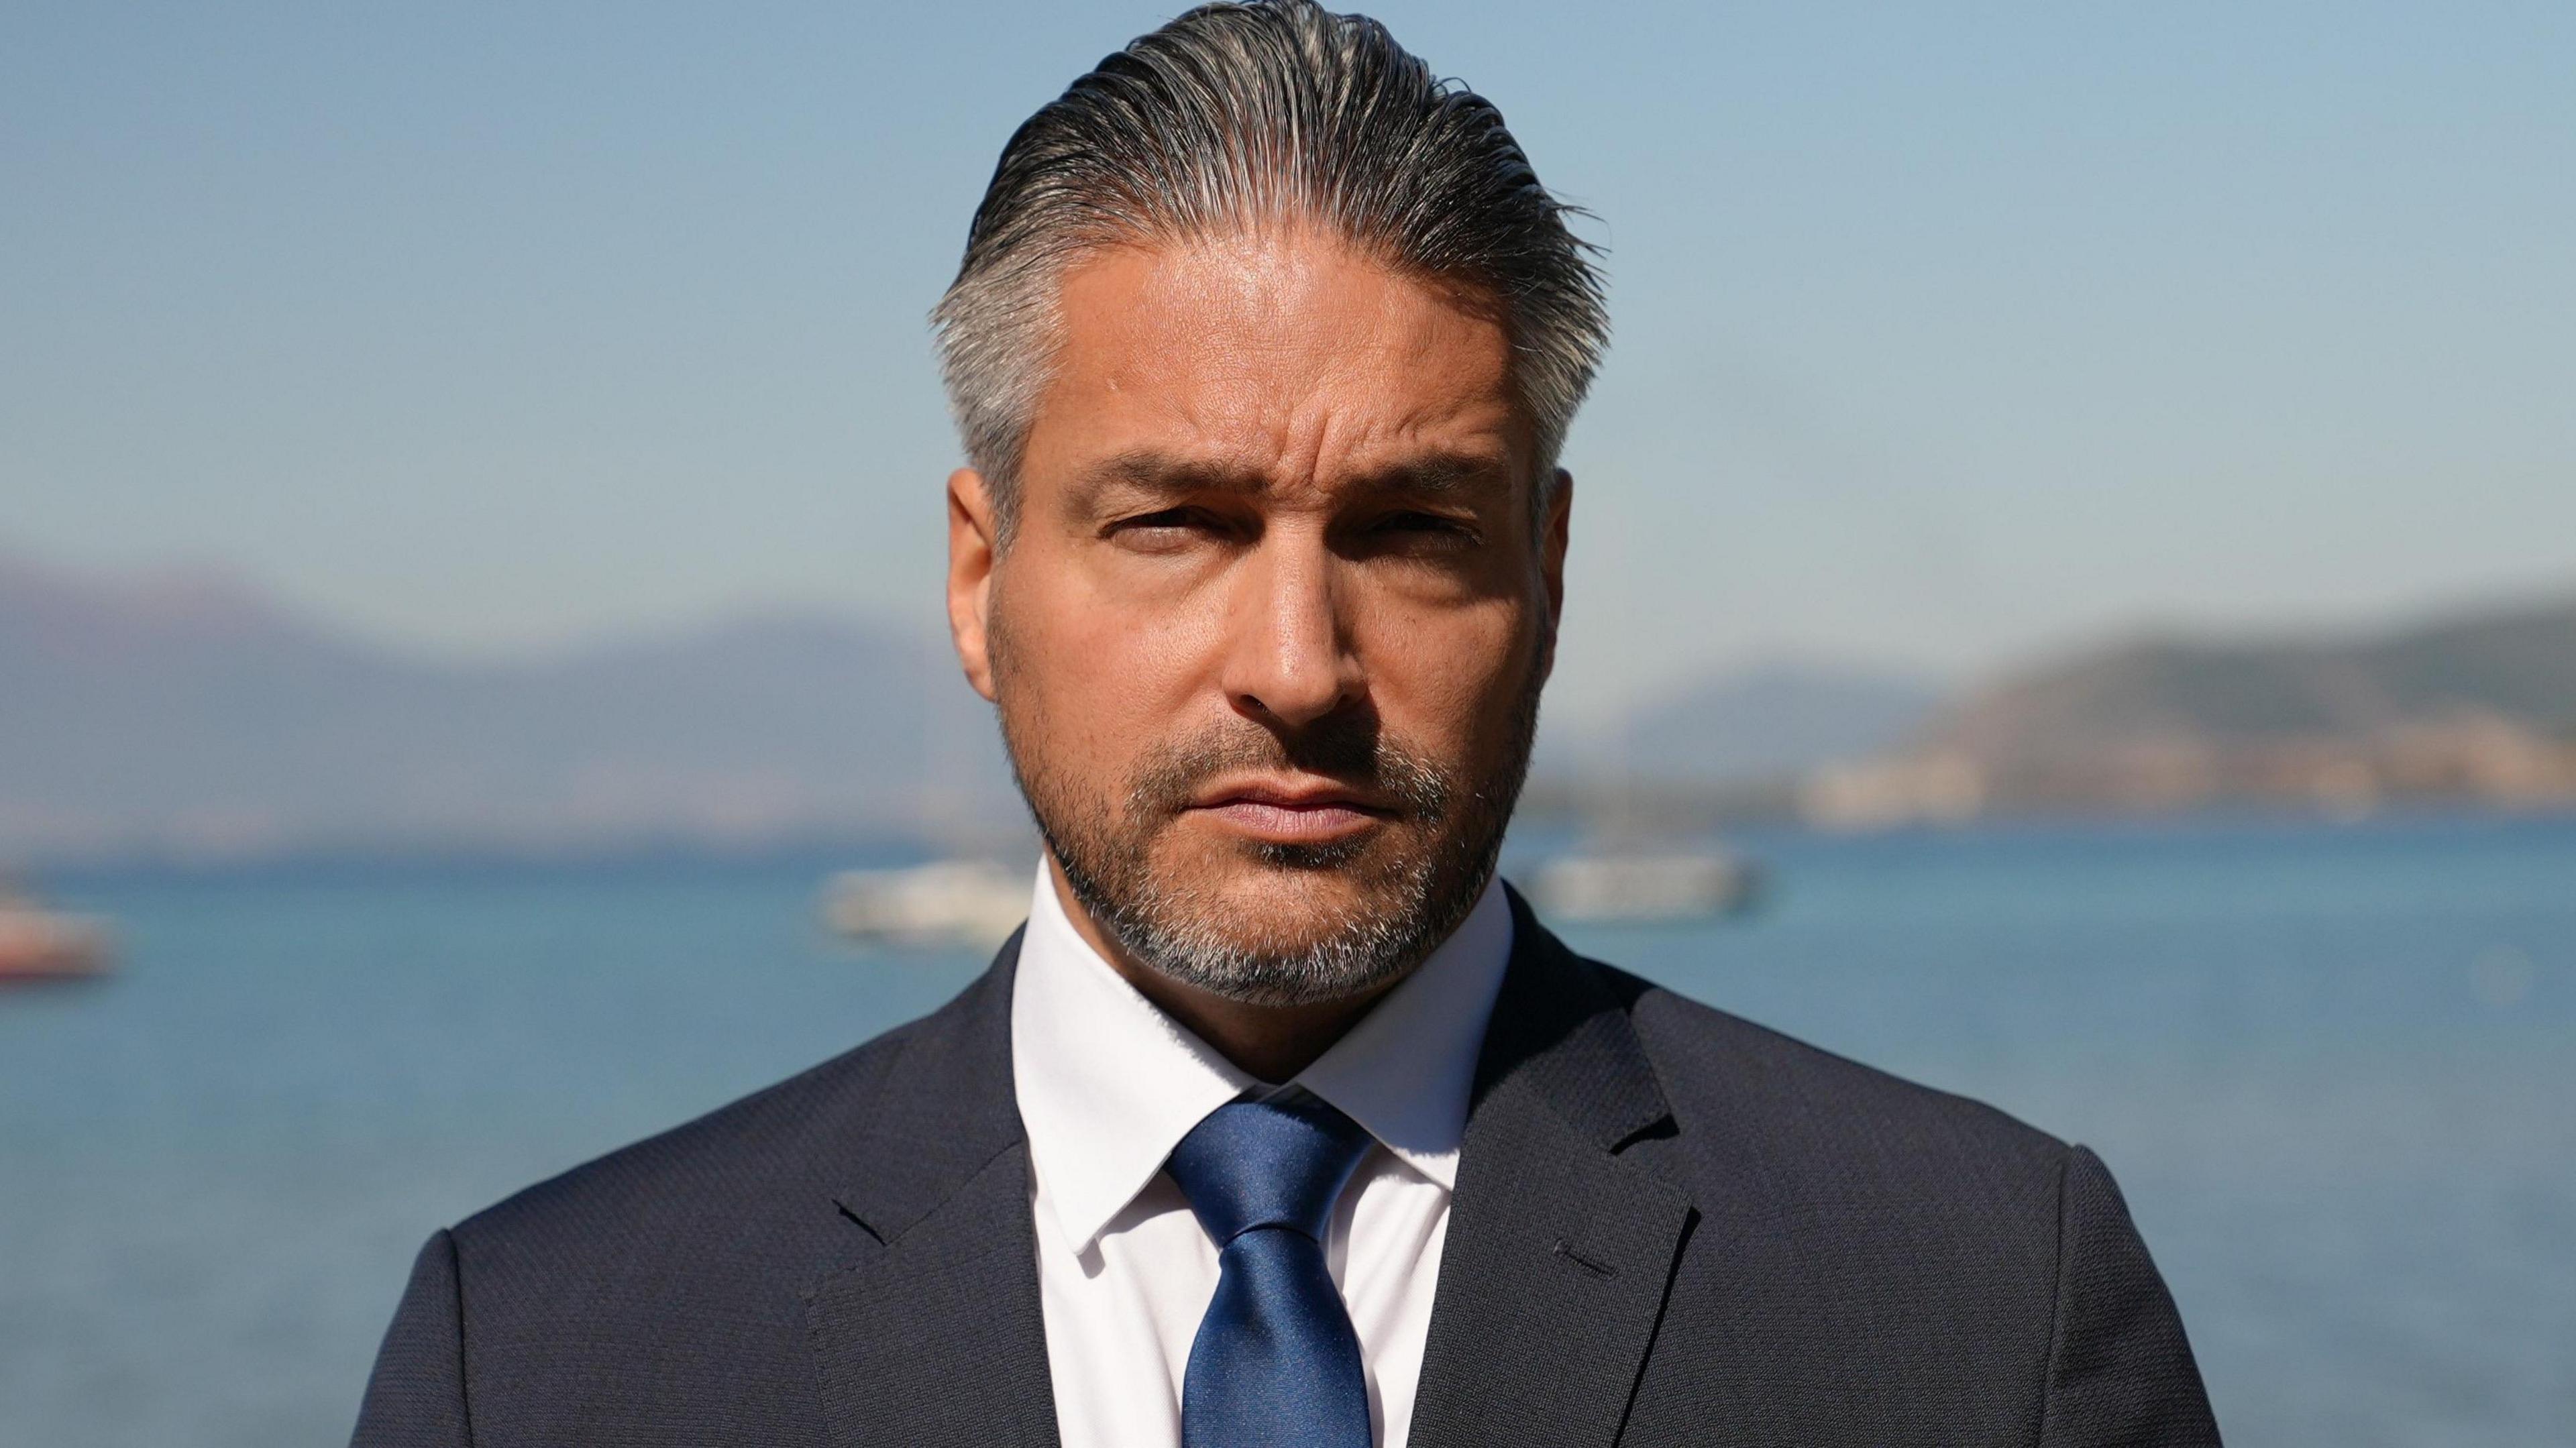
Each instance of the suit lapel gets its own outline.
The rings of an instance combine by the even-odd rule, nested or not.
[[[830,1274],[808,1290],[808,1314],[833,1441],[844,1448],[911,1448],[916,1445],[1013,1445],[1017,1448],[1055,1448],[1057,1438],[1037,1274],[1026,1147],[1012,1089],[1009,1049],[1009,1002],[1019,943],[1014,935],[985,976],[942,1011],[919,1024],[887,1070],[882,1105],[852,1157],[869,1173],[835,1195],[861,1243],[857,1265]]]
[[[1671,1270],[1697,1215],[1683,1193],[1619,1151],[1667,1122],[1670,1114],[1611,981],[1554,940],[1514,893],[1515,947],[1484,1046],[1450,1216],[1411,1434],[1418,1448],[1509,1442],[1604,1448],[1616,1440],[1662,1311]]]
[[[1616,1440],[1660,1317],[1673,1263],[1698,1217],[1687,1197],[1620,1150],[1670,1117],[1612,982],[1545,932],[1515,893],[1515,948],[1480,1058],[1410,1438],[1420,1448],[1511,1442],[1604,1448]],[[852,1153],[870,1172],[835,1195],[859,1242],[858,1261],[810,1287],[807,1308],[833,1442],[843,1448],[973,1444],[1057,1448],[1037,1272],[1026,1147],[1011,1086],[1008,1007],[1017,954],[1016,936],[976,985],[916,1028],[887,1069],[881,1106]]]

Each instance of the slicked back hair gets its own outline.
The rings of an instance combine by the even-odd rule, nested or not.
[[[1397,270],[1452,285],[1464,283],[1499,305],[1512,340],[1515,385],[1536,437],[1532,508],[1543,508],[1560,446],[1606,345],[1607,318],[1591,247],[1567,229],[1569,208],[1549,195],[1490,101],[1434,74],[1373,19],[1329,12],[1309,0],[1203,4],[1110,56],[1022,125],[1007,144],[973,222],[961,270],[933,313],[947,391],[969,460],[989,481],[1004,542],[1015,528],[1022,447],[1059,343],[1058,292],[1068,266],[1102,247],[1210,237],[1280,221],[1315,225]]]

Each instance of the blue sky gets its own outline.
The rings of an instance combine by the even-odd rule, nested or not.
[[[1413,47],[1499,101],[1551,185],[1599,214],[1619,336],[1568,454],[1580,486],[1561,704],[1579,713],[1715,664],[1807,653],[1959,673],[2150,622],[2229,630],[2383,620],[2429,605],[2576,585],[2576,6],[2553,4],[1550,5],[1391,0],[1373,10]],[[121,567],[187,557],[235,566],[353,627],[449,651],[511,651],[758,605],[818,603],[936,624],[942,478],[955,459],[923,327],[999,145],[1023,115],[1166,8],[1080,2],[1017,6],[9,6],[0,29],[0,544],[66,563]]]

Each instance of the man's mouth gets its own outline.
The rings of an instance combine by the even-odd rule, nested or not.
[[[1284,844],[1331,844],[1353,839],[1396,817],[1397,811],[1383,799],[1334,781],[1317,778],[1237,777],[1216,782],[1195,795],[1187,809],[1256,842]]]

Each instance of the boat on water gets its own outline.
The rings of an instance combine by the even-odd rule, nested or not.
[[[1583,848],[1543,862],[1527,879],[1527,894],[1545,919],[1570,923],[1681,923],[1737,914],[1753,906],[1762,891],[1762,872],[1756,862],[1724,849],[1664,848]]]
[[[985,859],[947,859],[910,867],[848,870],[833,875],[823,888],[822,915],[831,931],[855,942],[909,949],[993,948],[1024,921],[1029,901],[1028,871]],[[1750,907],[1759,896],[1763,874],[1754,862],[1727,850],[1666,846],[1580,849],[1545,861],[1524,882],[1532,902],[1550,920],[1574,923],[1681,923],[1738,913]]]
[[[949,859],[905,868],[848,870],[833,875],[824,887],[822,907],[825,922],[836,933],[853,941],[906,948],[993,948],[1025,920],[1030,897],[1030,872],[984,859]]]
[[[92,978],[106,974],[114,964],[109,932],[101,921],[46,910],[30,897],[0,886],[0,985]]]

